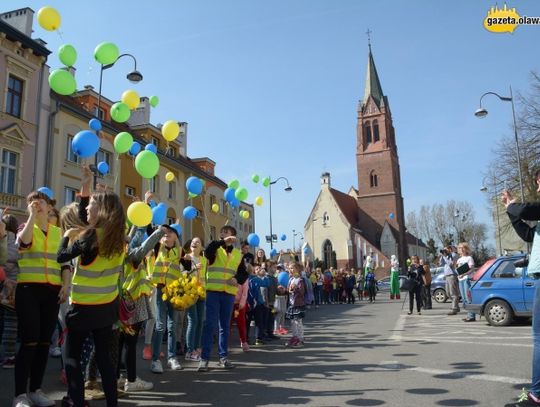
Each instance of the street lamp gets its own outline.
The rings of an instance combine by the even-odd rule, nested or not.
[[[304,238],[303,234],[300,232],[295,232],[294,228],[293,230],[293,252],[296,252],[295,245],[295,238],[297,235],[301,235],[301,239],[303,240]]]
[[[522,171],[520,150],[518,137],[517,130],[515,110],[513,95],[511,85],[510,88],[510,97],[505,97],[498,94],[494,92],[487,92],[482,95],[480,99],[479,108],[474,112],[475,116],[479,118],[483,118],[487,116],[488,112],[485,108],[482,107],[482,99],[487,95],[493,95],[497,97],[502,101],[511,102],[513,119],[514,137],[515,139],[518,168],[519,179],[521,198],[522,202],[525,202],[524,192]]]
[[[493,177],[493,185],[494,191],[493,198],[495,207],[496,215],[497,226],[497,230],[496,234],[498,238],[499,251],[499,255],[502,255],[503,250],[502,245],[500,225],[499,214],[499,210],[497,200],[497,186],[495,177]],[[486,185],[486,180],[487,176],[485,177],[484,177],[482,182],[482,186],[479,191],[485,192],[489,192],[489,188]],[[491,196],[490,199],[491,201]]]
[[[291,187],[287,178],[283,177],[280,177],[275,180],[270,182],[269,185],[269,201],[270,223],[270,248],[272,251],[273,247],[273,239],[272,218],[272,200],[271,195],[272,185],[277,183],[279,180],[283,180],[287,183],[287,187],[283,189],[287,192],[288,192],[292,191],[292,187]]]

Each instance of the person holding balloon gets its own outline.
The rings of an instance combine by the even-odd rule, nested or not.
[[[288,333],[287,329],[285,327],[285,314],[287,310],[287,288],[289,280],[289,274],[284,268],[282,264],[277,264],[276,268],[277,276],[277,282],[278,282],[274,304],[275,315],[274,318],[274,335],[284,335]]]
[[[68,330],[66,350],[66,373],[68,381],[68,395],[75,407],[84,407],[84,380],[81,365],[81,353],[86,339],[91,333],[94,341],[96,359],[101,378],[107,407],[116,407],[118,398],[116,374],[116,368],[111,361],[111,346],[113,335],[113,325],[118,321],[119,309],[119,293],[118,284],[125,257],[125,217],[120,198],[112,192],[98,192],[91,194],[86,208],[87,189],[88,185],[84,185],[80,195],[86,198],[80,205],[87,212],[79,211],[87,225],[84,229],[74,228],[65,231],[57,256],[57,262],[65,262],[78,259],[72,281],[72,288],[70,297],[71,305],[66,316],[66,323]],[[78,235],[72,244],[68,242]]]
[[[41,387],[46,368],[51,337],[55,328],[60,304],[66,300],[69,290],[69,283],[71,276],[69,264],[65,261],[57,261],[56,252],[60,246],[62,234],[60,228],[49,223],[48,217],[55,203],[49,196],[42,192],[34,191],[27,196],[28,211],[29,215],[25,224],[21,225],[17,236],[20,258],[18,262],[19,270],[15,292],[15,309],[17,317],[21,345],[17,354],[15,364],[15,396],[13,407],[28,407],[34,404],[40,406],[52,406],[56,403],[42,392]]]
[[[286,344],[286,346],[293,347],[304,347],[304,334],[303,319],[305,316],[305,294],[306,290],[305,281],[301,274],[303,270],[301,263],[293,263],[290,267],[291,278],[289,280],[287,289],[289,293],[289,304],[286,316],[291,322],[292,337]]]
[[[230,369],[235,366],[228,360],[228,343],[230,331],[230,325],[235,297],[238,290],[237,286],[243,284],[247,279],[248,275],[245,264],[242,260],[242,254],[234,245],[237,240],[235,227],[226,224],[220,231],[220,240],[212,241],[205,250],[205,256],[208,261],[207,281],[206,314],[203,330],[201,359],[197,370],[201,372],[207,371],[213,340],[214,328],[219,325],[219,338],[218,342],[219,358],[218,366],[225,369]]]

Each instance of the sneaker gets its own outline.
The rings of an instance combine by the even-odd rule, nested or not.
[[[162,374],[163,373],[163,369],[162,364],[160,360],[156,360],[151,362],[151,372],[158,374]]]
[[[220,359],[218,363],[218,367],[220,367],[224,369],[230,369],[234,368],[234,365],[228,360],[229,359],[225,357]]]
[[[6,358],[3,363],[2,367],[5,369],[11,369],[15,367],[15,357],[9,357],[11,358]]]
[[[90,390],[85,390],[85,398],[87,398],[91,400],[101,400],[105,399],[105,395],[104,392],[98,389],[88,389]]]
[[[35,405],[39,407],[49,407],[56,406],[56,403],[45,395],[42,391],[41,389],[38,389],[34,392],[29,392],[27,395],[28,399]]]
[[[296,337],[292,337],[286,344],[285,342],[285,346],[288,347],[292,347],[300,340]]]
[[[201,359],[198,366],[197,371],[198,372],[207,372],[208,370],[208,360]]]
[[[283,328],[280,328],[281,333],[282,335],[286,335],[290,332],[288,330],[282,327]]]
[[[477,320],[474,318],[465,318],[463,319],[462,320],[462,321],[467,322],[474,322]]]
[[[85,390],[93,390],[97,389],[99,390],[100,388],[97,382],[98,381],[91,380],[87,380],[89,381],[86,381],[84,386]]]
[[[418,311],[418,315],[421,315],[421,313],[422,312]]]
[[[241,344],[241,347],[244,352],[248,352],[250,348],[249,349],[249,344],[246,342],[245,342]]]
[[[256,339],[255,344],[256,346],[260,346],[264,345],[264,342],[260,339]]]
[[[193,352],[187,352],[185,356],[185,360],[190,361],[194,361],[199,362],[201,359],[199,355],[195,351]]]
[[[151,347],[150,345],[144,345],[143,352],[143,356],[141,357],[145,360],[151,360],[152,356],[152,352]]]
[[[528,401],[534,405],[540,405],[540,397],[535,396],[532,392],[529,391],[527,394],[527,397]]]
[[[181,365],[177,359],[175,358],[169,358],[167,363],[168,367],[172,370],[181,370],[183,369]]]
[[[59,347],[54,347],[49,349],[49,355],[54,358],[57,358],[61,356],[62,354],[61,348]]]
[[[450,316],[452,315],[455,315],[459,312],[455,311],[452,311],[448,313],[446,314]]]
[[[127,383],[127,379],[125,377],[121,376],[117,381],[117,389],[124,389],[125,384]]]
[[[14,399],[12,403],[12,407],[32,407],[32,402],[27,398],[26,394],[21,394]]]
[[[304,342],[300,340],[298,340],[291,346],[295,348],[300,348],[304,347]]]
[[[145,381],[137,377],[135,381],[133,382],[125,381],[124,391],[127,393],[135,392],[140,391],[148,391],[153,389],[153,383]]]

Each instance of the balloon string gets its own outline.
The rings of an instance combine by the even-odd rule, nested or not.
[[[117,190],[118,183],[119,177],[119,171],[120,173],[118,166],[121,164],[119,158],[119,154],[117,153],[115,153],[115,158],[116,166],[115,164],[116,169],[115,171],[114,186],[114,190]]]
[[[63,43],[64,41],[64,37],[63,39],[62,32],[59,30],[57,30],[57,32],[59,36],[62,41]]]
[[[208,218],[206,212],[206,193],[203,191],[200,196],[203,210],[202,209],[203,219],[203,226],[205,235],[204,237],[205,241],[208,241],[206,237],[210,235],[210,226]],[[204,196],[203,198],[203,194],[204,192]]]

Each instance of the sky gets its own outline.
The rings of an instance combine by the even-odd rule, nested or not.
[[[286,184],[279,180],[272,190],[273,233],[287,235],[287,240],[276,245],[278,249],[292,248],[292,230],[302,231],[320,189],[320,173],[330,171],[332,187],[345,192],[357,184],[355,148],[358,101],[363,97],[368,53],[366,30],[370,29],[373,54],[384,94],[388,97],[396,132],[405,212],[452,199],[472,202],[478,222],[485,222],[493,233],[486,195],[479,190],[492,157],[491,148],[502,137],[511,135],[511,105],[491,96],[483,99],[490,114],[482,121],[473,116],[483,92],[494,91],[506,97],[510,85],[515,92],[528,92],[531,71],[539,70],[538,49],[540,26],[518,26],[513,34],[488,32],[482,22],[494,1],[455,0],[451,2],[420,0],[273,0],[211,0],[135,2],[131,1],[40,1],[2,0],[2,12],[27,6],[36,11],[47,4],[56,8],[63,18],[60,33],[45,31],[34,22],[34,38],[41,37],[52,52],[48,64],[53,68],[60,67],[56,51],[61,44],[70,43],[79,51],[76,79],[80,90],[87,84],[98,86],[99,66],[93,59],[93,48],[104,40],[116,43],[121,51],[134,54],[145,80],[133,86],[124,77],[131,68],[131,60],[125,58],[104,74],[103,95],[117,101],[124,90],[133,88],[141,95],[159,95],[160,105],[151,112],[154,125],[170,119],[188,122],[188,156],[195,157],[207,156],[216,161],[216,175],[227,181],[236,177],[249,191],[248,203],[260,194],[265,200],[263,207],[256,207],[255,230],[262,237],[269,234],[268,190],[251,182],[251,174],[288,178],[293,192],[282,191]],[[507,2],[521,15],[540,16],[540,2],[532,0]],[[298,248],[300,235],[294,241]]]

